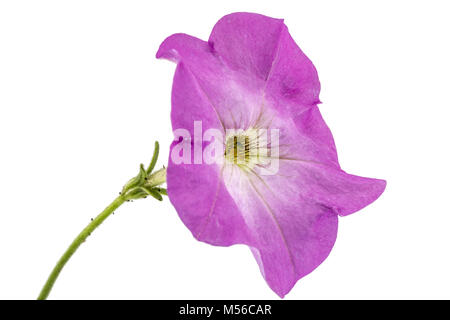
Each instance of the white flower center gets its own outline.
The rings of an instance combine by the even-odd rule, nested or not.
[[[225,151],[224,154],[225,159],[228,163],[236,165],[243,170],[247,171],[251,170],[255,166],[262,163],[263,159],[267,156],[267,130],[250,128],[245,130],[241,129],[235,129],[227,130],[226,137]]]

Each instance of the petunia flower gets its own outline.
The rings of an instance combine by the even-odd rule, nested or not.
[[[46,300],[66,263],[94,231],[124,203],[150,196],[161,201],[167,194],[184,223],[198,240],[218,246],[241,244],[249,246],[267,283],[281,297],[288,293],[298,280],[312,271],[327,257],[336,240],[338,217],[358,211],[378,198],[385,189],[386,181],[360,177],[345,173],[339,166],[333,138],[318,109],[320,85],[315,67],[293,41],[283,21],[252,13],[236,13],[224,17],[215,26],[208,42],[183,34],[172,35],[161,44],[156,57],[175,61],[177,65],[173,84],[171,117],[175,138],[172,144],[168,168],[155,169],[159,152],[159,145],[156,141],[152,160],[147,167],[141,164],[137,175],[126,183],[117,197],[78,234],[57,262],[37,298]],[[168,190],[162,186],[167,182]]]
[[[161,44],[156,56],[176,62],[177,66],[173,82],[171,119],[173,130],[186,129],[191,137],[196,137],[195,123],[201,122],[202,130],[215,129],[223,134],[224,139],[219,161],[209,163],[196,161],[194,153],[189,154],[190,161],[179,163],[170,158],[167,170],[167,193],[181,219],[196,239],[217,246],[244,244],[249,246],[268,285],[281,297],[287,294],[298,280],[317,268],[329,254],[336,240],[338,217],[354,213],[376,200],[385,189],[386,181],[347,174],[340,167],[332,134],[323,119],[318,108],[320,84],[315,67],[292,39],[283,20],[250,13],[234,13],[221,18],[214,27],[207,42],[185,34],[173,34]],[[259,130],[278,132],[277,141],[266,145],[267,158],[279,160],[275,171],[267,173],[266,158],[252,152],[256,148],[254,133]],[[180,145],[198,145],[197,140],[181,139],[177,136],[171,147],[171,153],[180,149]],[[236,161],[236,155],[229,156],[231,150],[243,156],[243,162]],[[211,143],[200,141],[202,155]]]

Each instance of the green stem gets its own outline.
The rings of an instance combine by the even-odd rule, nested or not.
[[[88,224],[74,240],[62,256],[52,271],[40,293],[37,299],[40,300],[45,300],[48,296],[54,284],[63,268],[68,261],[80,246],[95,229],[109,216],[120,206],[127,200],[123,195],[119,196],[107,207],[94,219]]]

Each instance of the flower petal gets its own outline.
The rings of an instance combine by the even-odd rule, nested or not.
[[[165,58],[177,62],[182,62],[194,77],[199,87],[215,109],[215,111],[226,128],[230,128],[234,127],[238,124],[247,124],[251,122],[252,118],[256,117],[259,113],[261,102],[262,92],[258,92],[258,88],[262,88],[262,81],[253,77],[236,72],[232,70],[221,61],[217,54],[214,54],[212,47],[206,42],[184,34],[174,34],[166,39],[161,45],[157,53],[157,58]]]
[[[293,115],[292,120],[297,128],[297,141],[309,141],[310,143],[309,150],[313,151],[315,161],[336,168],[340,168],[334,140],[331,132],[327,125],[323,119],[316,104],[307,110],[299,114]],[[293,134],[294,138],[296,135]]]
[[[218,129],[223,131],[223,127],[213,105],[211,103],[208,98],[202,90],[193,74],[183,62],[180,62],[177,66],[174,77],[172,91],[172,101],[171,118],[173,131],[179,128],[189,130],[191,137],[194,137],[194,121],[202,121],[202,130],[206,131],[206,130],[211,128]]]
[[[302,197],[300,190],[295,186],[290,185],[288,180],[286,185],[272,187],[267,185],[259,176],[237,172],[231,168],[227,168],[224,173],[224,177],[226,186],[241,212],[248,227],[252,242],[252,251],[268,284],[276,293],[282,297],[289,292],[297,280],[314,270],[328,255],[334,244],[336,238],[338,221],[336,213],[330,208]]]
[[[341,216],[345,216],[360,210],[372,203],[383,193],[386,187],[386,180],[362,177],[349,174],[344,171],[313,163],[305,163],[300,173],[299,177],[303,182],[303,189],[309,197],[331,208]]]
[[[209,39],[209,43],[230,68],[239,72],[249,74],[264,81],[264,91],[277,108],[294,108],[293,112],[302,112],[303,108],[319,103],[320,82],[315,67],[298,46],[290,35],[287,28],[282,19],[275,19],[263,15],[251,13],[234,13],[225,16],[218,21],[214,27]]]
[[[180,142],[174,141],[171,146],[169,163],[167,171],[167,182],[169,199],[176,209],[181,219],[197,239],[211,244],[225,246],[237,243],[248,243],[247,230],[239,210],[225,188],[219,166],[215,164],[194,164],[195,151],[194,146],[194,141],[188,139]],[[191,136],[194,137],[194,130],[193,125],[194,121],[202,120],[202,126],[205,130],[210,128],[219,129],[220,123],[209,101],[199,87],[192,74],[181,61],[177,67],[174,78],[172,94],[172,111],[171,115],[173,129],[187,129]],[[190,164],[175,164],[172,158],[174,147],[182,143],[192,151],[189,156]],[[206,145],[201,143],[200,147],[202,154]]]
[[[277,109],[288,110],[294,115],[302,112],[311,106],[319,103],[320,84],[316,69],[310,60],[302,51],[291,37],[285,25],[280,35],[277,54],[273,62],[270,74],[268,78],[265,91],[267,99],[274,104]]]
[[[251,230],[255,245],[252,251],[267,282],[276,293],[282,296],[288,292],[298,280],[312,271],[327,257],[333,246],[337,235],[338,215],[346,215],[359,210],[376,200],[383,193],[386,183],[382,180],[366,178],[350,175],[339,169],[312,162],[292,159],[293,160],[280,160],[279,174],[263,176],[259,175],[256,168],[244,177],[235,178],[231,175],[225,175],[225,182]]]
[[[214,165],[200,164],[175,164],[170,158],[167,173],[167,188],[169,198],[183,222],[196,239],[214,245],[223,246],[227,246],[238,243],[247,244],[251,243],[248,236],[248,230],[239,209],[229,194],[224,184],[219,167]],[[171,148],[171,153],[173,148],[178,142],[173,142]]]
[[[350,214],[362,209],[373,202],[384,192],[386,185],[386,181],[378,179],[368,178],[348,174],[342,170],[318,163],[294,159],[280,159],[278,175],[267,175],[260,178],[268,189],[274,190],[284,190],[284,194],[277,197],[281,200],[286,201],[294,198],[298,195],[305,199],[309,199],[323,206],[330,208],[337,214],[343,216]]]
[[[273,62],[278,50],[278,45],[281,33],[285,27],[283,21],[258,14],[250,13],[235,13],[224,16],[217,22],[212,31],[208,42],[231,69],[250,74],[264,81],[268,78]]]

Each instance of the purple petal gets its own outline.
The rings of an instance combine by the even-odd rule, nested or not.
[[[193,138],[194,134],[194,121],[201,120],[203,131],[212,128],[223,129],[219,118],[215,112],[214,108],[206,95],[201,89],[197,82],[193,73],[188,69],[184,63],[180,62],[178,65],[174,76],[172,92],[172,103],[171,116],[172,126],[174,130],[180,128],[187,129]]]
[[[320,103],[319,97],[320,85],[316,69],[312,63],[306,56],[291,37],[286,26],[284,26],[279,38],[277,55],[273,62],[272,68],[267,82],[266,91],[267,98],[275,105],[277,109],[288,110],[294,115],[302,112],[310,106]]]
[[[232,197],[241,211],[249,230],[253,244],[252,251],[268,284],[278,295],[282,297],[289,292],[297,280],[311,272],[327,257],[333,246],[336,238],[338,221],[337,214],[330,208],[312,200],[303,197],[296,180],[285,180],[283,185],[268,184],[260,176],[251,174],[242,176],[232,168],[227,168],[224,173],[225,183]]]
[[[230,68],[239,72],[249,74],[264,81],[265,91],[277,104],[277,108],[281,108],[287,102],[296,104],[297,112],[301,106],[307,107],[319,103],[320,85],[316,69],[312,63],[301,50],[291,37],[282,19],[276,19],[253,13],[233,13],[222,18],[215,24],[209,39],[209,43]]]
[[[270,18],[262,15],[250,13],[234,13],[223,17],[217,22],[212,31],[208,42],[231,69],[250,74],[264,81],[268,78],[274,59],[277,54],[280,37],[282,31],[285,27],[282,20]]]
[[[360,210],[375,201],[384,191],[386,187],[386,181],[384,180],[362,177],[348,174],[343,171],[312,163],[307,163],[301,175],[305,192],[309,197],[331,208],[341,216],[345,216]]]
[[[165,58],[177,62],[182,62],[190,72],[194,75],[194,79],[200,89],[207,98],[225,127],[228,128],[234,127],[236,124],[243,125],[251,123],[252,119],[259,111],[260,104],[261,106],[263,81],[251,75],[247,75],[231,70],[213,50],[211,46],[206,42],[184,34],[174,34],[166,39],[161,45],[157,53],[157,58]]]
[[[239,210],[225,188],[220,169],[217,165],[194,164],[194,151],[190,156],[190,164],[174,164],[171,157],[167,171],[167,182],[169,199],[177,210],[181,219],[197,239],[213,244],[226,246],[237,243],[248,243],[247,236],[247,230]],[[183,128],[188,130],[193,138],[194,134],[193,122],[202,119],[202,126],[204,130],[211,128],[221,128],[220,123],[210,103],[196,81],[192,73],[187,69],[183,63],[179,63],[175,73],[172,94],[172,125],[174,129]],[[186,144],[193,150],[193,141],[177,141],[172,144],[170,153],[172,154],[174,146],[180,144]]]
[[[260,180],[264,182],[264,185],[273,190],[282,190],[286,194],[281,197],[285,201],[289,201],[289,199],[309,199],[320,205],[330,208],[337,214],[344,216],[355,212],[362,209],[373,202],[384,192],[386,185],[386,181],[378,179],[367,178],[348,174],[341,170],[318,163],[293,158],[288,160],[281,159],[278,174],[274,175],[261,176]]]
[[[247,227],[239,209],[225,187],[220,168],[214,165],[198,164],[175,164],[170,158],[167,170],[167,182],[169,199],[174,206],[182,221],[189,229],[196,239],[215,245],[226,246],[238,243],[250,244]],[[179,142],[174,142],[171,147],[171,152],[173,148]]]

